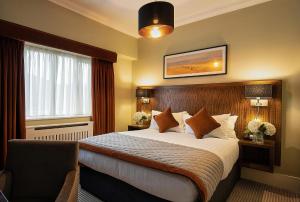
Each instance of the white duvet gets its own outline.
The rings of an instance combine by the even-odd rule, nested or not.
[[[141,166],[96,153],[84,150],[80,150],[79,161],[85,165],[99,172],[112,176],[153,195],[172,201],[194,201],[198,195],[198,192],[196,187],[192,181],[186,177],[180,175],[169,173],[154,169]],[[143,130],[120,132],[120,135],[127,135],[152,139],[201,149],[209,151],[217,155],[222,161],[224,166],[224,170],[222,178],[223,180],[227,177],[238,158],[239,151],[238,144],[238,139],[231,138],[227,139],[212,138],[196,139],[191,135],[182,133],[172,132],[160,133],[154,129],[146,129]]]

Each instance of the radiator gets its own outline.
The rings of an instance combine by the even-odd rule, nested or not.
[[[47,140],[68,141],[75,141],[86,138],[92,136],[93,136],[93,122],[80,122],[76,123],[60,124],[52,125],[30,126],[26,128],[26,139],[35,140]]]

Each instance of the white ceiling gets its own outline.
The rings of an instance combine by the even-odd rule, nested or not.
[[[110,27],[132,36],[139,37],[137,28],[138,18],[138,10],[141,6],[155,0],[48,0],[54,3],[78,13],[86,17],[90,18]],[[229,12],[272,0],[166,0],[175,6],[175,27],[183,25],[197,21]]]

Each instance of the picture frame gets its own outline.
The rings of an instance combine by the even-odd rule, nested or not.
[[[223,75],[227,74],[227,45],[218,46],[201,49],[191,51],[172,54],[164,56],[163,79],[170,79],[192,77],[212,76],[219,75]]]

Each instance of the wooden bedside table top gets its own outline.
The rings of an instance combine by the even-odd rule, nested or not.
[[[129,124],[131,125],[127,125],[129,126],[137,128],[140,128],[145,129],[149,127],[149,125],[143,125],[133,124]]]
[[[132,125],[128,125],[128,131],[137,130],[141,130],[149,128],[149,125],[144,125],[130,124]]]
[[[274,147],[275,143],[275,141],[271,140],[264,140],[264,143],[258,143],[254,142],[251,140],[240,139],[239,141],[239,145],[251,146],[255,147],[266,148]]]

